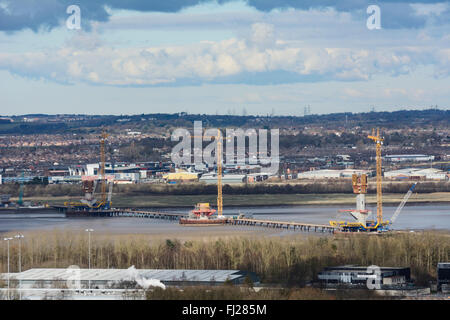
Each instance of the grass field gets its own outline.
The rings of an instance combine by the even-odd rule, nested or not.
[[[355,195],[351,194],[259,194],[255,195],[224,195],[224,206],[243,206],[298,205],[324,205],[351,204],[355,203]],[[213,204],[216,202],[216,195],[143,195],[135,196],[116,194],[113,197],[113,207],[190,207],[199,202],[209,202]],[[444,192],[435,193],[413,194],[407,203],[435,203],[450,202],[450,193]],[[56,205],[62,205],[65,201],[78,199],[73,197],[30,197],[23,200],[34,201]],[[383,194],[383,203],[395,205],[399,203],[403,198],[404,194]],[[376,204],[376,195],[371,194],[366,197],[368,204]]]

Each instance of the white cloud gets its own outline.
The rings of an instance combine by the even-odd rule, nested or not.
[[[271,46],[275,42],[274,31],[274,27],[272,24],[262,23],[254,23],[251,27],[251,39],[250,37],[251,42],[257,45],[265,47]]]
[[[435,77],[448,77],[450,73],[450,49],[422,47],[394,47],[386,46],[372,50],[355,48],[337,47],[326,48],[305,46],[297,41],[274,41],[274,25],[258,23],[252,25],[249,38],[232,38],[227,40],[203,42],[193,45],[137,48],[114,48],[99,41],[96,33],[91,34],[92,40],[87,33],[76,35],[66,46],[56,50],[41,52],[15,53],[0,53],[0,68],[22,76],[50,79],[54,81],[71,83],[84,82],[106,85],[139,85],[182,84],[186,81],[201,83],[214,82],[233,77],[239,77],[239,81],[251,84],[255,81],[255,73],[283,72],[294,76],[289,82],[304,81],[310,79],[325,81],[334,80],[367,80],[378,74],[389,74],[393,76],[412,73],[419,65],[435,65]],[[275,80],[269,77],[265,81],[270,82]]]

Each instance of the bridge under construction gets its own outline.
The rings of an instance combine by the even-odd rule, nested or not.
[[[298,231],[311,232],[334,233],[337,229],[336,227],[328,225],[281,221],[262,219],[256,219],[237,216],[224,217],[224,225],[241,226],[260,227],[291,230]],[[146,218],[166,220],[180,220],[181,218],[185,218],[189,215],[182,213],[164,212],[129,209],[120,209],[98,210],[87,211],[83,210],[75,211],[67,211],[67,208],[62,206],[55,206],[55,208],[62,212],[65,212],[67,217],[127,217]]]
[[[105,139],[109,136],[103,132],[101,136],[101,162],[99,179],[94,181],[87,180],[82,184],[86,196],[78,202],[65,202],[64,206],[54,207],[65,213],[67,217],[85,217],[89,216],[102,217],[134,217],[173,220],[178,220],[181,225],[196,225],[200,226],[217,225],[229,225],[274,228],[312,232],[354,232],[377,233],[389,231],[389,226],[393,224],[408,199],[411,195],[417,183],[413,184],[390,221],[383,220],[382,193],[382,179],[381,146],[384,140],[378,128],[376,135],[374,129],[368,137],[376,143],[376,171],[377,193],[377,221],[367,220],[371,211],[366,209],[365,193],[367,193],[367,176],[354,174],[352,179],[353,190],[356,195],[356,210],[339,210],[349,212],[356,221],[330,221],[328,225],[281,221],[252,219],[243,215],[227,217],[223,215],[222,174],[222,148],[223,138],[219,129],[216,136],[200,136],[204,138],[215,138],[217,145],[216,154],[217,176],[217,210],[213,209],[206,203],[198,203],[195,209],[188,214],[150,211],[135,209],[119,209],[111,208],[111,202],[113,181],[107,181],[105,174]],[[95,188],[99,180],[101,184],[101,201],[94,198]],[[106,191],[107,184],[109,184],[109,191],[107,196]],[[213,215],[217,211],[217,216]]]

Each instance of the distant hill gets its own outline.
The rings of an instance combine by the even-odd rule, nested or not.
[[[102,127],[119,126],[146,123],[157,127],[170,126],[191,127],[194,120],[201,120],[204,127],[243,127],[266,128],[285,128],[309,125],[322,125],[328,128],[351,127],[378,127],[400,128],[422,126],[450,126],[450,110],[430,109],[426,110],[405,110],[389,112],[343,113],[336,113],[321,115],[293,116],[256,116],[189,114],[184,113],[166,114],[153,114],[125,115],[120,116],[112,115],[72,115],[68,114],[60,115],[30,114],[10,117],[13,121],[0,121],[0,134],[32,134],[73,133],[86,128],[96,132]]]

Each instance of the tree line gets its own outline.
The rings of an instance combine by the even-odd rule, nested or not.
[[[350,181],[339,181],[331,180],[329,181],[318,181],[299,183],[262,183],[230,185],[226,183],[223,187],[223,194],[233,195],[272,194],[325,194],[336,193],[349,194],[353,193],[352,187]],[[174,185],[160,183],[158,184],[138,184],[116,185],[113,190],[115,194],[130,195],[212,195],[217,193],[217,187],[215,184],[193,183],[181,183]],[[80,184],[69,184],[47,185],[34,181],[34,184],[24,185],[23,188],[25,197],[39,196],[82,196],[82,189]],[[415,189],[415,193],[450,192],[450,182],[420,182]],[[383,185],[383,193],[407,193],[413,182],[402,183],[386,182]],[[0,194],[10,194],[13,196],[19,196],[20,184],[5,184],[0,186]],[[369,194],[376,194],[376,184],[370,184],[368,190]]]
[[[239,237],[222,239],[210,237],[209,241],[195,240],[182,241],[177,239],[151,240],[145,235],[94,235],[91,239],[91,268],[117,268],[126,269],[133,265],[138,269],[229,269],[255,272],[260,278],[262,283],[273,284],[282,284],[288,287],[297,286],[301,287],[317,279],[317,274],[325,267],[352,264],[363,266],[373,265],[395,267],[410,267],[412,277],[418,285],[427,285],[428,281],[436,279],[437,262],[450,261],[450,238],[448,234],[435,232],[414,233],[388,234],[380,236],[354,235],[350,237],[343,235],[323,237],[311,237],[297,236],[282,238],[255,238]],[[37,268],[65,268],[71,265],[77,265],[83,268],[88,268],[88,239],[86,233],[60,232],[30,232],[22,241],[22,269]],[[10,262],[11,272],[17,272],[18,264],[18,242],[10,242]],[[7,252],[4,245],[4,250],[0,250],[0,271],[7,272]]]

